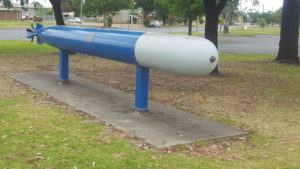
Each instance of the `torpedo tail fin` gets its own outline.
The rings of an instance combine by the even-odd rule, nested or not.
[[[27,34],[27,38],[30,39],[32,40],[30,41],[33,41],[35,36],[37,39],[37,43],[39,44],[43,44],[43,42],[39,39],[38,34],[37,32],[42,29],[44,28],[42,24],[37,23],[35,28],[33,24],[31,25],[31,29],[29,28],[26,29]]]

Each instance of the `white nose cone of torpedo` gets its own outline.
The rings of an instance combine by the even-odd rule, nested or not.
[[[206,75],[212,72],[216,66],[218,62],[218,51],[214,44],[208,40],[200,37],[186,36],[165,34],[161,33],[146,33],[138,39],[135,48],[135,56],[138,63],[142,66],[181,74],[190,75],[197,75],[199,76]]]

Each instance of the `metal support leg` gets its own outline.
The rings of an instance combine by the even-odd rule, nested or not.
[[[136,72],[136,88],[135,105],[135,109],[139,111],[146,111],[149,109],[148,106],[148,95],[149,77],[149,70],[150,69],[138,66],[137,65]]]
[[[64,50],[60,50],[60,76],[59,74],[60,81],[65,82],[67,82],[69,79],[68,75],[69,73],[69,54],[68,52]]]

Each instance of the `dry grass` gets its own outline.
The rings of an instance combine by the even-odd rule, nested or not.
[[[203,77],[188,77],[159,71],[151,70],[150,85],[150,99],[160,103],[166,104],[204,117],[245,129],[251,133],[250,140],[239,141],[223,145],[207,144],[203,147],[202,142],[198,151],[190,150],[198,147],[182,146],[173,151],[186,152],[192,156],[190,160],[200,159],[215,162],[215,167],[236,168],[294,168],[300,167],[300,134],[299,122],[300,118],[300,66],[294,65],[278,64],[269,60],[274,56],[264,55],[252,55],[224,54],[221,58],[220,68],[221,72],[219,75]],[[135,93],[135,66],[83,55],[72,55],[70,60],[71,72],[77,75],[85,77],[127,92]],[[12,95],[27,95],[22,86],[4,76],[5,72],[42,71],[57,70],[58,64],[57,52],[51,49],[49,54],[38,54],[18,55],[11,58],[4,54],[0,54],[0,85],[0,98]],[[205,152],[205,158],[201,152]]]
[[[213,119],[217,120],[221,118],[229,118],[242,126],[247,124],[247,128],[267,132],[264,130],[266,126],[265,122],[268,121],[273,124],[277,124],[281,127],[276,127],[271,130],[267,130],[269,134],[275,135],[285,130],[285,134],[291,132],[289,137],[294,137],[293,141],[300,139],[299,135],[295,135],[294,130],[287,130],[292,127],[298,128],[295,122],[299,120],[300,107],[298,106],[300,102],[300,91],[297,84],[300,84],[300,67],[291,65],[281,65],[276,63],[272,63],[253,61],[223,61],[220,65],[221,75],[202,77],[192,77],[184,76],[153,70],[151,70],[150,95],[150,99],[165,104]],[[118,89],[133,93],[135,89],[134,87],[135,69],[133,66],[86,56],[79,55],[72,58],[72,72]],[[292,123],[285,127],[280,125],[283,119],[285,119],[285,123]],[[283,117],[293,117],[290,121]]]

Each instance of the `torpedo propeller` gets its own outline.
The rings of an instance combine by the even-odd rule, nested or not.
[[[35,36],[36,36],[36,29],[35,29],[33,24],[31,24],[31,28],[33,29],[27,28],[26,30],[27,34],[27,38],[30,39],[32,40],[30,41],[33,41]]]
[[[29,40],[30,38],[32,42],[36,36],[37,39],[37,43],[39,44],[42,44],[43,42],[39,40],[39,38],[37,32],[39,32],[42,28],[43,30],[43,25],[38,23],[38,25],[37,23],[35,28],[33,24],[31,24],[31,29],[29,28],[26,29],[27,35],[26,35]]]

